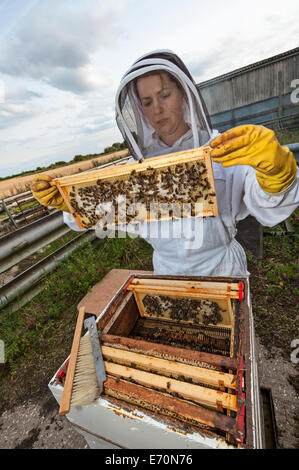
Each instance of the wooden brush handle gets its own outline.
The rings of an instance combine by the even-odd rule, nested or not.
[[[63,415],[69,413],[70,407],[72,393],[74,378],[76,365],[80,343],[85,313],[85,308],[83,305],[79,310],[73,341],[67,372],[59,411],[59,415]]]

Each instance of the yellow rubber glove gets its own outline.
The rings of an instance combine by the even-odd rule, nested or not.
[[[243,125],[231,129],[218,136],[209,143],[212,149],[211,155],[216,162],[221,162],[225,168],[235,165],[249,165],[257,170],[256,175],[258,181],[261,187],[265,192],[272,193],[278,193],[288,188],[295,178],[297,167],[294,156],[288,148],[280,145],[273,131],[263,126],[255,125]]]
[[[37,174],[33,179],[31,186],[31,190],[33,195],[40,203],[45,206],[50,206],[60,210],[70,212],[65,202],[55,184],[52,182],[53,178],[47,175],[43,174]]]

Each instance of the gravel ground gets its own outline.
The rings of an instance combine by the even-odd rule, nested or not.
[[[89,449],[84,439],[72,426],[66,417],[58,414],[58,404],[48,389],[40,398],[30,399],[9,409],[4,411],[0,419],[0,449]],[[289,381],[289,376],[296,376],[296,365],[281,358],[278,350],[276,358],[269,358],[266,350],[257,339],[257,356],[259,371],[260,385],[264,387],[271,387],[276,417],[279,442],[279,448],[298,448],[298,397],[295,389]]]
[[[72,426],[65,416],[59,416],[58,411],[58,405],[50,391],[42,399],[37,401],[29,400],[6,411],[2,415],[0,419],[0,427],[1,431],[0,438],[0,448],[5,449],[87,449],[88,447],[85,440]]]
[[[58,405],[50,391],[41,400],[37,401],[29,400],[6,411],[2,415],[0,419],[0,427],[1,431],[0,438],[0,449],[88,449],[85,439],[76,431],[65,416],[59,416],[58,411]]]

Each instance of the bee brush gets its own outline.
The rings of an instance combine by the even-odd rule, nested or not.
[[[71,406],[81,406],[90,404],[101,394],[103,387],[103,383],[106,378],[97,329],[95,320],[92,316],[84,321],[85,311],[85,307],[80,307],[69,362],[62,398],[60,405],[59,414],[63,415],[68,413]],[[81,337],[83,327],[83,321],[90,333]]]
[[[77,359],[80,345],[80,341],[82,332],[85,313],[85,308],[86,307],[82,306],[79,311],[73,340],[71,352],[66,375],[62,397],[60,405],[59,414],[63,415],[68,413],[70,409],[71,398],[75,373]]]
[[[84,321],[84,326],[88,329],[89,333],[82,337],[80,341],[80,345],[75,373],[73,391],[71,399],[71,406],[81,406],[91,404],[103,391],[103,384],[106,380],[106,376],[98,332],[95,319],[93,316]]]

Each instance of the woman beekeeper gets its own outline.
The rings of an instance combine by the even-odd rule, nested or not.
[[[218,217],[192,218],[183,218],[179,220],[142,223],[134,227],[136,232],[147,240],[154,247],[153,262],[155,274],[176,275],[223,276],[248,274],[245,252],[235,239],[237,222],[252,214],[262,225],[273,226],[288,218],[298,205],[298,189],[297,166],[293,155],[288,148],[280,146],[273,131],[262,126],[246,125],[234,128],[221,134],[212,129],[203,101],[187,68],[172,51],[158,50],[143,56],[135,62],[123,77],[116,95],[116,121],[133,158],[140,159],[176,152],[209,144],[212,148],[213,168],[219,213]],[[48,189],[49,193],[39,192],[39,183],[33,183],[32,192],[41,203],[62,209],[66,208],[55,186]],[[71,214],[64,212],[64,220],[73,230],[79,230]],[[34,179],[40,181],[41,174]]]

